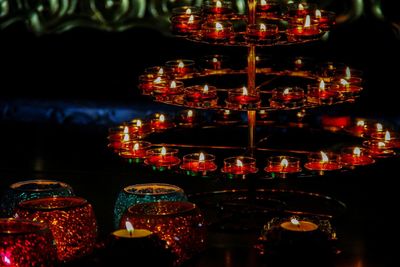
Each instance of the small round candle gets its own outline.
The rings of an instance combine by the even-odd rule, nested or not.
[[[140,139],[152,132],[152,129],[149,123],[141,120],[142,119],[134,119],[130,121],[125,123],[124,126],[125,128],[125,126],[129,128],[129,132],[136,135],[138,139],[139,138]]]
[[[221,55],[209,55],[207,56],[206,56],[201,60],[203,69],[207,71],[217,71],[224,70],[228,68],[226,65],[229,59],[228,58],[228,57]]]
[[[372,133],[371,134],[371,138],[375,140],[378,140],[383,141],[391,147],[394,148],[400,148],[400,141],[397,135],[394,133],[387,130],[388,131],[379,131]]]
[[[346,82],[350,84],[359,86],[362,84],[362,80],[361,75],[362,77],[362,72],[358,70],[352,69],[348,68],[350,67],[345,67],[341,72],[337,73],[336,77],[336,81],[340,83],[340,82],[342,79],[346,81]]]
[[[256,161],[254,158],[250,157],[239,156],[237,157],[232,157],[224,159],[224,166],[222,170],[223,173],[234,175],[244,175],[242,176],[249,174],[256,173],[258,170],[256,166]]]
[[[171,21],[172,25],[172,29],[174,33],[184,35],[190,34],[194,32],[199,31],[201,28],[202,17],[195,15],[191,14],[193,15],[180,15],[172,17]]]
[[[271,43],[278,40],[279,36],[278,26],[274,24],[271,24],[260,23],[256,24],[250,24],[247,26],[246,37],[249,42],[260,43]]]
[[[147,149],[151,146],[151,142],[141,141],[131,141],[124,143],[122,148],[120,152],[120,156],[124,158],[133,159],[142,159],[146,158],[146,153]]]
[[[157,168],[161,168],[163,167],[170,168],[174,166],[179,165],[180,161],[180,159],[176,156],[178,152],[178,149],[175,149],[162,147],[160,148],[159,148],[147,150],[146,155],[147,153],[147,159],[145,160],[145,164],[150,165]]]
[[[279,5],[276,1],[272,0],[258,0],[257,2],[256,9],[257,15],[261,18],[266,18],[277,19],[279,14]]]
[[[357,95],[361,92],[363,88],[359,86],[351,84],[347,81],[344,79],[340,79],[340,80],[335,82],[335,84],[332,88],[337,91],[345,97],[353,97]]]
[[[234,32],[233,30],[233,26],[230,22],[226,21],[216,21],[214,22],[207,22],[203,24],[202,29],[203,38],[206,40],[216,42],[222,42],[227,41],[232,37]]]
[[[156,84],[153,86],[153,90],[152,93],[156,100],[161,101],[165,101],[169,102],[173,101],[175,97],[182,94],[184,86],[183,82],[174,80],[167,83]]]
[[[288,12],[286,15],[286,17],[291,18],[301,17],[305,17],[306,15],[310,15],[312,12],[312,10],[315,10],[315,4],[307,3],[303,2],[298,4],[297,3],[289,4],[288,7]]]
[[[324,10],[316,9],[314,12],[314,14],[313,21],[318,24],[321,29],[325,30],[329,30],[330,27],[334,24],[335,24],[335,13],[326,11]]]
[[[214,161],[215,161],[215,156],[210,154],[204,153],[200,152],[202,153],[196,153],[185,155],[183,158],[183,164],[181,165],[181,169],[191,172],[196,173],[200,173],[205,176],[208,172],[212,172],[216,170],[217,166]]]
[[[302,88],[296,87],[282,87],[278,88],[272,90],[272,96],[270,100],[270,106],[274,108],[289,108],[300,107],[304,105],[305,97],[304,91]]]
[[[289,231],[300,232],[309,232],[314,231],[318,229],[318,225],[312,222],[303,220],[298,220],[294,218],[293,217],[290,221],[284,222],[279,225],[284,229]]]
[[[365,141],[363,142],[363,146],[367,148],[368,148],[370,153],[373,158],[384,158],[392,156],[395,154],[393,149],[392,149],[391,145],[383,141],[372,139],[374,140]]]
[[[165,64],[168,70],[170,70],[175,76],[180,77],[185,77],[185,76],[193,74],[194,72],[195,61],[186,59],[177,59],[179,60],[175,60],[167,61]]]
[[[261,102],[260,97],[258,92],[250,93],[249,93],[247,88],[245,87],[241,87],[243,88],[236,89],[232,89],[228,91],[228,97],[226,101],[228,106],[229,107],[235,109],[253,109],[259,107]]]
[[[178,113],[176,117],[177,121],[179,125],[184,126],[190,127],[195,125],[198,121],[198,117],[197,113],[193,110],[189,109],[190,110],[183,110]]]
[[[286,178],[288,174],[292,174],[301,172],[300,161],[300,159],[295,157],[283,156],[274,156],[268,158],[266,167],[264,170],[267,172],[272,173],[277,176],[282,178]]]
[[[228,109],[221,109],[220,111],[219,109],[215,115],[215,122],[220,125],[231,125],[240,123],[242,120],[239,112],[232,111]]]
[[[374,161],[367,150],[362,148],[356,147],[347,147],[342,150],[341,157],[341,163],[345,165],[352,166],[362,166],[369,165],[374,163]]]
[[[216,15],[218,16],[223,15],[227,15],[233,13],[233,11],[231,7],[231,2],[229,1],[224,1],[219,0],[215,1],[209,1],[205,2],[203,10],[205,14],[210,15]]]
[[[109,141],[108,147],[109,147],[115,151],[113,152],[119,152],[123,147],[125,143],[130,141],[131,140],[138,138],[138,134],[130,132],[129,127],[125,125],[119,125],[121,126],[114,127],[109,129],[108,141]]]
[[[113,232],[112,235],[118,238],[129,238],[127,239],[134,238],[132,239],[139,238],[144,238],[149,236],[152,235],[152,232],[148,230],[144,229],[135,229],[129,221],[128,221],[124,224],[126,224],[126,229],[120,229]]]
[[[338,99],[339,95],[337,91],[333,90],[332,91],[330,87],[326,87],[325,82],[321,80],[318,87],[313,86],[309,87],[307,94],[307,101],[311,103],[318,104],[331,104],[335,102]]]
[[[154,85],[161,84],[166,84],[169,79],[169,77],[165,75],[161,76],[160,76],[157,74],[152,74],[148,73],[150,74],[146,74],[139,76],[139,88],[142,92],[143,95],[151,95],[154,89]]]
[[[305,21],[303,25],[298,25],[297,22],[292,23],[287,30],[287,33],[289,41],[295,41],[300,40],[300,41],[304,40],[315,39],[319,37],[321,33],[321,31],[319,28],[318,24],[312,23],[311,24],[311,19],[309,15],[307,15],[304,21]]]
[[[216,105],[217,103],[217,88],[213,86],[204,85],[204,86],[195,85],[195,86],[188,87],[184,90],[185,98],[185,103],[187,106],[204,107],[211,107]]]
[[[152,119],[150,124],[152,129],[155,131],[161,131],[175,127],[175,124],[167,119],[166,115],[162,114],[155,114],[154,119]]]
[[[337,155],[330,153],[329,155],[322,151],[319,153],[313,153],[309,155],[308,160],[304,167],[309,170],[316,171],[332,171],[341,169],[343,167],[338,163],[337,159]]]
[[[177,7],[172,9],[172,15],[173,17],[177,15],[199,15],[201,14],[201,10],[199,7],[193,6],[180,6],[182,7]]]

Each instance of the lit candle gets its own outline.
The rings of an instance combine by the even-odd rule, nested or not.
[[[219,55],[217,54],[215,55],[209,55],[202,58],[202,66],[205,71],[212,72],[216,72],[228,69],[228,66],[226,66],[227,61],[228,63],[229,58],[223,55]]]
[[[197,153],[185,155],[183,158],[183,163],[180,167],[184,170],[189,172],[191,174],[200,174],[204,176],[207,175],[208,172],[212,172],[216,170],[217,166],[214,161],[215,160],[215,156],[213,155],[201,152],[202,153]]]
[[[337,91],[331,90],[330,87],[327,88],[325,83],[324,80],[321,80],[318,87],[311,86],[308,91],[307,94],[307,98],[308,102],[316,104],[331,104],[335,102],[339,95]]]
[[[312,222],[303,220],[299,220],[295,218],[293,218],[289,221],[281,223],[281,225],[280,226],[285,230],[297,232],[309,232],[314,231],[318,229],[318,225]]]
[[[228,2],[217,0],[218,1],[209,2],[205,4],[204,8],[204,12],[208,15],[214,16],[218,17],[224,15],[228,15],[232,13],[233,13],[233,11],[231,7],[231,3],[230,1]]]
[[[202,19],[200,16],[197,16],[192,14],[190,15],[181,15],[175,16],[171,18],[172,30],[175,34],[185,35],[193,33],[201,29],[201,25]]]
[[[182,94],[184,86],[183,82],[174,80],[167,83],[163,83],[154,85],[153,88],[152,94],[155,98],[157,101],[172,102],[177,96]]]
[[[141,141],[133,141],[129,142],[125,142],[121,150],[120,151],[120,156],[124,158],[131,159],[142,159],[146,158],[146,153],[147,149],[151,146],[151,142]]]
[[[231,110],[227,109],[221,109],[220,111],[219,109],[215,115],[215,122],[220,125],[232,125],[237,124],[241,122],[241,117],[239,112],[232,112]]]
[[[151,128],[155,131],[161,131],[175,127],[175,124],[167,120],[166,115],[157,113],[157,114],[153,115],[155,116],[155,118],[151,120]]]
[[[272,0],[259,0],[258,2],[257,0],[256,10],[258,14],[259,17],[264,18],[273,18],[277,17],[279,9],[278,3],[276,1]]]
[[[143,238],[147,237],[153,234],[152,233],[152,232],[148,230],[142,229],[135,229],[129,221],[128,221],[124,224],[126,224],[126,229],[120,229],[113,232],[112,235],[117,238],[126,238],[130,239]]]
[[[318,37],[321,33],[320,28],[319,30],[318,24],[312,23],[311,24],[311,20],[310,15],[306,15],[303,25],[298,25],[296,21],[291,23],[287,31],[287,36],[288,34],[289,41],[303,40],[314,39]]]
[[[259,107],[260,105],[261,100],[258,92],[250,93],[249,93],[247,88],[244,85],[244,87],[237,89],[232,89],[228,91],[228,97],[226,101],[227,103],[229,108],[237,109],[253,109]]]
[[[109,141],[108,147],[109,147],[114,150],[114,152],[118,153],[123,147],[125,143],[130,141],[131,140],[136,138],[140,138],[137,133],[133,132],[131,132],[128,126],[119,125],[121,126],[114,127],[109,129],[108,141]]]
[[[250,157],[245,157],[242,156],[238,157],[232,157],[224,159],[224,168],[223,166],[222,172],[227,174],[229,175],[240,176],[245,177],[245,175],[256,173],[258,170],[256,166],[256,161],[254,158]]]
[[[316,9],[314,13],[314,16],[313,20],[318,24],[321,29],[325,30],[329,30],[329,29],[335,22],[335,13],[322,10],[318,9]]]
[[[279,35],[278,26],[274,24],[271,24],[259,23],[257,24],[250,24],[247,26],[246,37],[249,42],[262,43],[271,43],[278,40],[279,39]]]
[[[266,167],[264,170],[269,173],[270,173],[274,176],[276,176],[282,178],[287,178],[288,173],[289,174],[293,174],[301,172],[300,161],[300,159],[294,157],[282,156],[275,156],[268,158]]]
[[[177,60],[167,61],[165,64],[168,70],[170,70],[175,76],[180,77],[184,77],[190,75],[192,75],[194,72],[195,61],[186,59],[179,59]]]
[[[393,148],[390,143],[381,140],[371,139],[373,140],[366,141],[362,144],[367,148],[368,148],[370,153],[372,157],[377,158],[384,158],[395,155]]]
[[[189,87],[186,88],[184,92],[185,96],[185,103],[189,105],[190,106],[203,106],[201,107],[207,106],[205,107],[215,106],[217,103],[217,88],[213,86],[208,86],[207,84],[203,86],[201,86],[197,85]]]
[[[362,83],[361,72],[357,70],[351,69],[349,68],[351,67],[346,67],[343,74],[339,74],[338,73],[337,78],[339,81],[339,83],[341,79],[345,80],[348,83],[354,85],[360,86]]]
[[[343,149],[341,155],[341,163],[348,166],[362,166],[369,165],[374,163],[374,161],[370,155],[367,150],[357,147],[349,147]]]
[[[315,171],[329,171],[338,170],[342,168],[342,166],[338,163],[337,159],[337,155],[331,154],[329,158],[325,152],[321,151],[319,152],[321,153],[315,153],[311,154],[308,158],[308,162],[305,164],[305,168],[309,170]],[[320,173],[323,174],[322,172]]]
[[[151,132],[152,132],[151,126],[146,122],[144,122],[140,119],[135,119],[130,121],[125,125],[129,128],[129,132],[134,134],[140,139],[144,137]]]
[[[388,131],[383,131],[382,127],[381,130],[371,134],[371,138],[377,140],[383,141],[389,146],[393,148],[400,148],[400,141],[397,135],[394,133],[387,130]]]
[[[141,90],[143,95],[151,95],[154,89],[154,85],[167,83],[166,82],[168,81],[169,77],[166,75],[159,76],[158,74],[144,74],[139,77],[139,89]]]
[[[145,160],[145,164],[149,165],[158,169],[169,168],[179,165],[180,161],[180,159],[176,156],[179,150],[175,149],[162,147],[160,148],[159,148],[147,150],[146,155],[147,153],[147,159]]]
[[[178,16],[181,15],[201,15],[201,10],[199,7],[193,6],[180,6],[182,7],[177,7],[172,9],[172,17]]]
[[[278,88],[272,90],[272,96],[270,100],[270,106],[274,108],[289,108],[300,107],[304,105],[305,97],[304,91],[302,88],[296,87],[282,87]]]
[[[333,87],[334,90],[336,90],[345,97],[353,97],[357,95],[361,92],[363,88],[359,86],[351,84],[346,80],[344,79],[340,79]]]
[[[233,24],[227,21],[216,21],[214,22],[208,22],[204,24],[203,24],[202,28],[203,34],[203,38],[206,40],[216,42],[222,42],[227,41],[232,37],[233,33]]]

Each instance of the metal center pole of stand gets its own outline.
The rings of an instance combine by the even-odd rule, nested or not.
[[[247,57],[248,65],[248,70],[247,68],[248,76],[248,90],[249,94],[253,94],[256,89],[256,46],[251,44],[248,49],[248,59]],[[250,155],[254,155],[255,149],[255,140],[256,118],[256,111],[252,110],[247,112],[248,118],[248,147]],[[254,24],[256,16],[256,0],[248,0],[248,24]]]

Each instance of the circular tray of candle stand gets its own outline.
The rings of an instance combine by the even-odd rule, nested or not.
[[[244,231],[252,230],[259,231],[268,219],[271,219],[279,215],[292,216],[290,215],[307,216],[316,216],[321,218],[330,219],[341,216],[346,211],[346,205],[342,202],[326,195],[295,190],[277,189],[261,189],[252,190],[246,189],[237,189],[216,191],[204,192],[189,195],[189,199],[200,207],[204,213],[211,229],[225,231]]]

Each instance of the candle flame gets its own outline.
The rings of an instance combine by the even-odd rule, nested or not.
[[[165,115],[161,114],[159,117],[159,122],[163,123],[164,121],[165,123]]]
[[[230,114],[230,110],[226,109],[225,108],[224,113],[225,115],[229,115]]]
[[[243,87],[242,90],[243,90],[242,94],[243,96],[247,96],[248,95],[248,91],[246,87]]]
[[[319,85],[319,89],[320,91],[324,91],[325,89],[325,83],[322,79]]]
[[[349,80],[351,77],[351,71],[349,67],[346,67],[345,74],[345,79]]]
[[[295,61],[295,65],[302,65],[303,64],[301,59],[296,59]]]
[[[359,147],[355,147],[353,151],[353,155],[357,157],[360,157],[361,153],[361,149]]]
[[[222,4],[221,1],[216,1],[216,8],[222,8]]]
[[[141,120],[137,120],[136,123],[136,127],[140,128],[141,126],[142,128],[142,121]]]
[[[162,78],[161,77],[157,77],[153,82],[157,84],[162,82]]]
[[[162,147],[161,150],[161,156],[165,156],[167,152],[165,147]]]
[[[185,65],[183,61],[181,60],[179,60],[178,63],[178,68],[184,68]]]
[[[293,225],[299,226],[300,224],[299,220],[298,220],[295,218],[291,218],[291,220],[290,220]]]
[[[192,110],[188,110],[187,115],[187,117],[193,117],[193,111]]]
[[[377,123],[376,125],[376,129],[378,133],[379,132],[383,131],[383,127],[381,123]]]
[[[172,89],[176,88],[176,81],[172,81],[170,84],[170,88]]]
[[[288,167],[289,163],[287,159],[282,159],[281,164],[280,162],[281,167],[286,168]]]
[[[135,143],[133,149],[135,151],[139,150],[139,143]]]
[[[303,4],[300,3],[298,6],[298,10],[300,11],[304,11],[304,7]]]
[[[217,32],[222,31],[223,31],[223,25],[221,23],[217,22],[215,24],[215,28]]]
[[[328,158],[327,154],[322,151],[320,151],[321,156],[322,158],[322,162],[325,163],[329,162],[329,158]]]
[[[127,142],[130,141],[130,137],[129,134],[124,134],[123,138],[123,142]]]
[[[243,167],[243,163],[240,159],[236,159],[236,166],[239,167]]]
[[[349,85],[348,81],[347,81],[344,79],[340,79],[340,84],[344,87],[348,87]]]
[[[261,23],[260,26],[260,31],[264,32],[268,29],[266,29],[266,25],[263,23]]]
[[[208,85],[205,85],[203,88],[203,92],[204,94],[208,94],[209,89]]]
[[[126,221],[125,223],[126,229],[129,233],[131,235],[133,234],[134,230],[134,228],[132,224],[130,223],[132,222]]]
[[[124,126],[123,133],[124,134],[128,134],[129,133],[129,129],[128,126]]]
[[[199,155],[199,162],[204,162],[205,161],[205,157],[204,153],[201,152]]]
[[[267,1],[265,0],[261,0],[261,5],[263,6],[267,5]]]
[[[391,136],[389,131],[386,131],[385,136],[385,141],[390,141],[391,140]]]
[[[185,13],[187,14],[185,15],[191,15],[192,14],[192,10],[189,8],[187,8]]]
[[[304,28],[309,28],[311,25],[311,20],[310,15],[307,15],[305,19]]]
[[[10,258],[6,255],[5,255],[1,258],[3,258],[2,261],[8,265],[12,264],[11,263],[11,262]]]
[[[315,13],[315,17],[318,19],[320,19],[322,16],[321,11],[318,9],[316,9]]]
[[[284,95],[286,95],[290,93],[290,88],[285,88],[283,92]]]
[[[158,76],[162,76],[164,74],[164,70],[161,66],[158,72]]]
[[[188,22],[189,24],[193,24],[194,20],[194,16],[192,15],[190,15]]]
[[[365,122],[363,120],[359,120],[359,122],[358,120],[356,125],[360,127],[364,127],[365,126]]]
[[[384,148],[386,145],[384,142],[378,142],[378,148]]]
[[[212,60],[213,63],[218,63],[218,60],[215,56]]]

